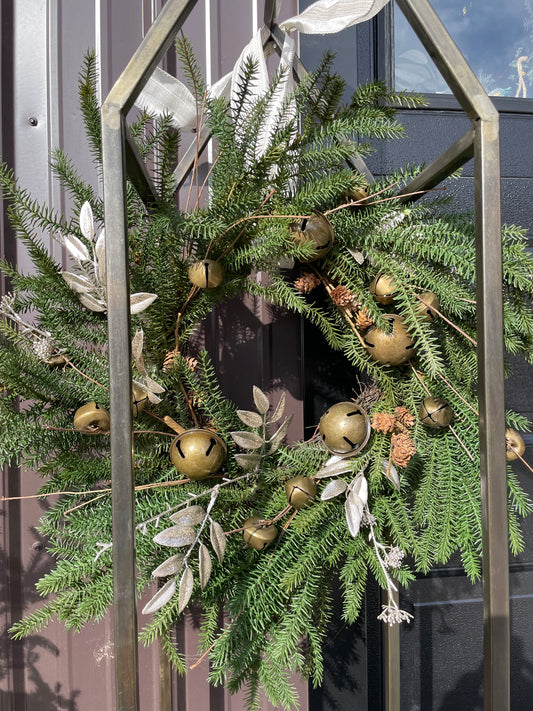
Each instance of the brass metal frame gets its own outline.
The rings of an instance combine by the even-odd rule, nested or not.
[[[483,564],[485,682],[484,711],[509,711],[509,620],[506,480],[505,475],[503,361],[503,322],[500,212],[499,115],[427,0],[395,0],[417,34],[472,123],[472,129],[444,153],[402,192],[433,187],[474,155],[476,226],[481,475],[483,519]],[[102,108],[104,195],[105,208],[108,316],[111,393],[111,468],[112,472],[115,660],[117,711],[138,711],[138,671],[135,579],[135,527],[133,501],[131,390],[131,355],[127,245],[126,176],[130,178],[147,204],[157,202],[157,192],[129,134],[126,122],[127,113],[191,11],[197,0],[169,0],[110,92]],[[399,634],[397,630],[386,636],[386,711],[400,711]],[[265,0],[264,47],[280,51],[284,34],[276,22],[280,0]],[[194,155],[189,151],[176,169],[176,186],[180,185],[189,173]],[[300,76],[306,71],[297,60],[295,72]],[[368,175],[368,168],[359,160],[356,167]],[[205,146],[209,137],[204,135],[201,142]]]

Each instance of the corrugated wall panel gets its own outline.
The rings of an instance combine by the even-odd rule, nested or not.
[[[160,9],[161,0],[71,0],[1,0],[2,48],[1,59],[2,153],[15,170],[21,184],[38,199],[68,213],[70,202],[48,171],[49,153],[59,145],[69,156],[82,176],[98,186],[88,147],[82,139],[83,129],[77,94],[77,79],[85,51],[94,47],[99,59],[102,98],[106,95]],[[21,643],[8,640],[6,629],[11,623],[40,603],[33,586],[51,563],[35,529],[45,503],[31,500],[4,502],[0,522],[0,711],[89,711],[114,708],[112,621],[109,617],[74,636],[57,623]],[[296,438],[302,437],[302,397],[300,375],[300,324],[292,315],[274,314],[259,301],[253,300],[244,305],[235,303],[221,309],[208,324],[206,342],[221,358],[220,371],[226,391],[244,407],[249,405],[251,385],[257,383],[277,397],[282,389],[288,390],[290,407],[296,415],[291,434]],[[214,81],[230,70],[245,44],[262,21],[263,3],[258,0],[199,0],[184,29],[192,40],[208,81]],[[208,667],[205,661],[192,670],[185,679],[175,680],[173,708],[182,711],[239,711],[244,707],[241,694],[230,698],[222,689],[210,689],[206,682]],[[157,650],[140,649],[140,711],[159,709],[159,675]],[[1,492],[6,496],[33,495],[41,482],[32,472],[4,471]],[[190,614],[176,632],[192,667],[197,659],[197,620]],[[7,229],[2,231],[2,252],[25,270],[31,266],[23,250],[15,244]],[[43,236],[58,262],[66,258],[51,238]],[[306,682],[295,680],[301,691],[301,709],[307,708]],[[296,12],[296,0],[285,1],[283,11],[285,17]]]

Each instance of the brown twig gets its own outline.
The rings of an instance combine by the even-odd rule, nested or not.
[[[461,395],[442,374],[437,371],[436,374],[447,386],[451,390],[455,393],[458,398],[469,408],[470,408],[475,415],[479,417],[478,411],[464,398]]]
[[[446,317],[442,313],[439,309],[423,300],[419,294],[415,294],[416,298],[425,306],[433,311],[439,315],[443,320],[460,333],[466,338],[477,348],[477,342],[466,333],[460,328]]]
[[[468,449],[451,425],[448,425],[448,427],[454,436],[460,444],[467,454],[471,460],[471,461],[475,461],[473,456]]]
[[[109,392],[109,388],[108,388],[94,379],[87,375],[77,368],[69,358],[62,353],[62,357],[65,361],[65,368],[67,365],[70,367],[82,376],[91,382],[104,389]]]
[[[392,188],[398,185],[397,180],[391,184],[374,193],[359,200],[346,203],[329,210],[325,211],[323,214],[326,216],[335,212],[342,209],[355,206],[364,205],[368,204],[367,201],[371,198],[375,197]]]

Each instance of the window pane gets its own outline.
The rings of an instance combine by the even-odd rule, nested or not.
[[[432,5],[487,92],[492,96],[528,97],[533,98],[533,0],[433,0]],[[395,82],[397,90],[409,90],[431,93],[451,93],[431,60],[400,11],[397,7],[395,13]]]

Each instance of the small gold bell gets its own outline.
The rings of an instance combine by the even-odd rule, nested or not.
[[[269,546],[276,538],[278,534],[277,528],[274,525],[262,523],[262,519],[258,517],[251,517],[244,522],[243,529],[243,538],[246,544],[257,550],[263,550]]]
[[[292,506],[296,509],[302,508],[310,503],[316,497],[316,484],[311,478],[304,476],[298,476],[291,479],[285,483],[285,490],[288,502]]]
[[[438,314],[433,309],[440,310],[440,304],[436,295],[430,291],[419,294],[421,301],[417,300],[418,302],[416,310],[419,315],[421,321],[429,322],[434,320]]]
[[[217,472],[224,462],[226,455],[226,446],[222,439],[213,431],[199,428],[193,428],[185,431],[174,439],[170,448],[170,456],[172,463],[181,474],[192,480],[202,479]]]
[[[363,409],[352,401],[338,403],[330,407],[322,416],[319,423],[319,429],[321,440],[327,449],[334,454],[343,457],[353,456],[363,449],[369,439],[371,430],[369,417]]]
[[[148,394],[140,387],[134,383],[132,385],[132,414],[134,418],[138,416],[145,408],[149,401]]]
[[[453,417],[453,411],[450,405],[445,399],[439,397],[427,396],[422,402],[418,413],[420,420],[424,425],[434,429],[439,429],[446,428],[450,423]]]
[[[86,434],[98,434],[104,432],[109,432],[110,426],[110,418],[109,413],[93,401],[81,407],[74,414],[74,428]]]
[[[392,366],[401,365],[414,355],[414,345],[413,340],[406,330],[403,318],[401,316],[393,314],[388,314],[383,317],[393,325],[393,329],[389,333],[375,326],[371,327],[364,337],[364,341],[368,354],[376,361],[383,364]]]
[[[333,244],[334,238],[333,227],[327,218],[322,214],[317,212],[303,219],[298,223],[291,226],[290,231],[291,237],[296,244],[307,245],[311,246],[314,250],[313,254],[306,259],[300,260],[305,263],[309,263],[317,260],[325,256],[330,250]]]
[[[211,289],[217,287],[223,282],[225,274],[224,268],[220,263],[210,259],[204,259],[191,265],[188,271],[188,277],[190,282],[196,287],[204,289]]]
[[[360,204],[364,204],[369,195],[370,191],[370,186],[367,184],[359,187],[350,188],[346,190],[346,196],[347,200],[351,200],[356,202],[360,202]]]
[[[505,432],[506,446],[506,457],[507,461],[513,461],[520,457],[522,457],[525,451],[525,444],[521,435],[511,428],[507,428]]]
[[[395,282],[389,277],[384,274],[381,274],[374,278],[370,285],[369,291],[380,304],[387,305],[392,303],[396,289],[397,288]]]

